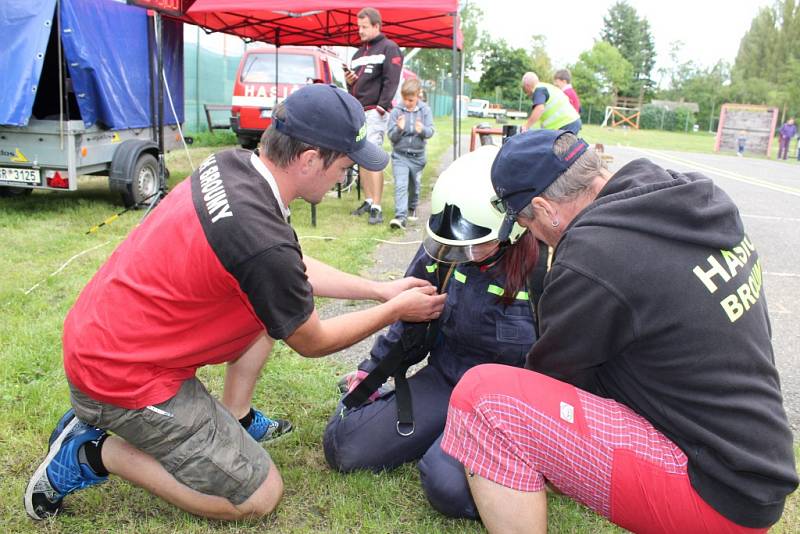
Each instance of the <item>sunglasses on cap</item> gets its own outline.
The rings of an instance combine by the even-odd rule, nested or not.
[[[516,211],[509,207],[508,203],[505,198],[495,195],[489,200],[495,210],[502,214],[516,215]],[[524,193],[535,192],[539,189],[535,188],[530,188],[524,189],[514,192],[511,196]]]

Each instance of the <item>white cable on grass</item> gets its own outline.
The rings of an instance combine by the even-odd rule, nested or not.
[[[105,242],[97,245],[93,247],[80,252],[74,255],[65,262],[56,270],[27,290],[24,291],[25,296],[29,294],[42,284],[48,279],[58,274],[64,270],[70,263],[76,259],[81,256],[97,249],[111,243],[111,239]]]
[[[111,239],[95,246],[80,252],[72,256],[62,264],[53,272],[46,277],[35,284],[27,290],[22,290],[24,295],[28,295],[40,286],[48,279],[59,274],[72,262],[79,257],[111,243]],[[419,240],[411,241],[392,241],[375,238],[347,238],[346,240],[370,240],[393,245],[417,245],[423,242]],[[331,236],[301,236],[297,239],[312,239],[332,241],[337,240],[342,240],[344,239]]]
[[[188,149],[176,111],[174,105],[168,83],[164,72],[162,69],[162,75],[167,96],[179,133],[181,141],[191,168],[192,172],[196,171],[189,153]]]

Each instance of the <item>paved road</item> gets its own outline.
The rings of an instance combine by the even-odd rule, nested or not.
[[[771,160],[740,158],[733,155],[694,154],[662,150],[638,149],[606,146],[606,153],[614,156],[609,168],[614,172],[627,162],[643,156],[663,167],[680,171],[694,170],[706,174],[731,196],[738,205],[748,234],[761,256],[764,272],[764,281],[773,331],[773,343],[776,361],[780,372],[785,404],[795,435],[800,437],[800,165],[796,161],[782,162]]]

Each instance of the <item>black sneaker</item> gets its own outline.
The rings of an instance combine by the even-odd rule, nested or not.
[[[358,208],[352,211],[351,210],[351,215],[358,216],[360,216],[370,211],[371,206],[368,202],[364,201]]]
[[[383,221],[382,210],[376,207],[372,207],[369,211],[370,212],[368,223],[372,225],[382,223]]]
[[[394,229],[402,230],[406,228],[406,222],[404,218],[396,217],[390,221],[389,226]]]

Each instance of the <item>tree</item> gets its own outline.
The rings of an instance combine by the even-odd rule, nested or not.
[[[475,67],[480,50],[479,42],[484,38],[484,33],[477,24],[484,18],[484,12],[475,4],[465,3],[459,13],[463,38],[464,70],[468,71]],[[421,49],[409,63],[409,67],[417,73],[421,78],[437,80],[452,73],[452,49]]]
[[[504,39],[497,41],[489,41],[484,45],[488,50],[482,60],[483,71],[478,88],[482,95],[495,99],[502,99],[517,100],[522,74],[528,71],[534,70],[532,59],[528,52],[524,49],[510,47]]]
[[[622,55],[619,50],[606,41],[597,41],[591,50],[581,53],[577,62],[571,69],[573,85],[581,98],[582,106],[587,109],[591,106],[597,109],[601,109],[612,104],[615,96],[629,89],[633,82],[633,67]]]
[[[679,54],[683,44],[678,42],[673,44],[671,54],[672,68],[664,70],[664,74],[668,76],[668,86],[658,91],[658,98],[664,100],[694,102],[698,104],[699,110],[695,118],[700,126],[713,129],[714,120],[718,115],[721,104],[735,100],[731,87],[731,68],[727,62],[721,61],[709,68],[703,68],[697,65],[691,60],[683,62],[679,59]]]
[[[647,19],[639,17],[635,9],[624,0],[620,0],[613,5],[603,20],[604,27],[601,33],[601,40],[614,46],[633,68],[633,78],[635,82],[624,94],[628,96],[639,96],[640,92],[652,87],[651,73],[655,63],[655,45]]]
[[[766,104],[779,107],[790,115],[795,115],[800,108],[800,91],[797,87],[797,76],[800,71],[800,6],[794,0],[779,0],[771,7],[762,8],[752,22],[750,28],[742,38],[732,73],[731,96],[735,101],[758,104]]]
[[[541,81],[550,82],[554,73],[549,55],[547,53],[546,38],[542,35],[534,35],[531,39],[531,48],[530,55],[532,67],[532,71],[536,73]],[[519,74],[521,79],[522,73]]]
[[[751,23],[751,27],[741,40],[734,67],[734,76],[739,79],[761,78],[773,80],[776,76],[777,65],[780,61],[777,56],[777,45],[779,38],[779,32],[777,28],[777,15],[773,8],[763,7]]]

